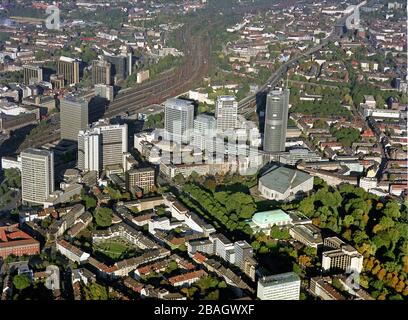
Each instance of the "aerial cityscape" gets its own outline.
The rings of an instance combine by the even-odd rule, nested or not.
[[[408,300],[408,270],[407,1],[403,0],[88,0],[1,0],[0,11],[0,307],[5,300],[216,300],[220,301],[293,300]]]

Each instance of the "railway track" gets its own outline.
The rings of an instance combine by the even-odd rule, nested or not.
[[[208,68],[208,63],[210,56],[210,46],[207,32],[204,30],[196,35],[183,35],[187,44],[187,48],[185,50],[187,53],[182,66],[176,70],[172,69],[165,72],[158,78],[136,87],[121,94],[110,104],[105,112],[104,116],[111,118],[125,112],[134,112],[141,108],[145,107],[151,104],[156,104],[161,103],[169,98],[180,94],[191,88],[194,84],[198,83],[207,72]]]

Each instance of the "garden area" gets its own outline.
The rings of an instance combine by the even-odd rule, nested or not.
[[[97,244],[93,244],[93,249],[96,254],[102,254],[106,257],[113,261],[117,261],[121,260],[135,256],[136,252],[135,247],[130,244],[120,239],[116,239],[114,240],[110,240],[102,242]]]

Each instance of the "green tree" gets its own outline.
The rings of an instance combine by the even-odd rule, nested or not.
[[[319,120],[314,121],[313,126],[313,128],[319,129],[323,129],[328,127],[328,126],[327,122],[322,119],[317,119]]]
[[[185,180],[184,176],[180,173],[176,175],[176,177],[175,175],[173,179],[175,183],[180,185],[185,183]]]
[[[216,290],[211,292],[203,299],[206,300],[219,300],[219,290]]]
[[[299,205],[298,210],[307,216],[310,217],[313,215],[315,209],[314,204],[314,197],[310,196],[312,197],[308,197],[302,200]]]
[[[208,177],[204,182],[204,187],[214,193],[216,188],[217,184],[214,178],[210,177]]]
[[[112,224],[113,212],[110,208],[103,207],[99,207],[95,210],[94,215],[95,221],[98,226],[103,227],[108,227]]]
[[[344,226],[348,228],[349,227],[354,223],[354,217],[351,215],[346,215],[343,220],[343,222]]]
[[[108,300],[108,293],[105,287],[95,282],[88,285],[83,288],[86,300]]]
[[[25,275],[16,275],[13,279],[13,284],[15,288],[19,290],[23,290],[31,285],[31,282],[29,278]]]
[[[177,268],[178,270],[178,266],[177,262],[174,261],[170,261],[167,267],[166,272],[166,273],[170,273],[176,270]]]
[[[401,215],[400,211],[400,207],[398,203],[393,200],[387,202],[383,211],[386,216],[391,218],[394,219],[398,219]]]
[[[21,188],[21,176],[19,170],[12,168],[10,169],[4,169],[4,174],[7,185],[12,188]]]
[[[346,147],[351,147],[352,143],[353,143],[360,140],[361,139],[360,132],[358,129],[352,128],[343,128],[337,129],[333,126],[330,131],[337,139],[338,141]]]
[[[377,107],[380,108],[384,108],[385,102],[383,97],[381,96],[383,95],[378,94],[376,96],[375,94],[375,99]]]
[[[83,195],[82,198],[83,201],[85,201],[85,206],[87,210],[92,209],[96,207],[97,203],[96,199],[95,199],[92,197],[87,195]]]
[[[386,216],[385,216],[380,219],[380,223],[379,224],[381,228],[381,230],[386,230],[390,228],[394,227],[394,222],[390,217]]]
[[[288,230],[286,229],[281,228],[276,225],[273,225],[270,232],[270,236],[275,239],[282,240],[286,240],[290,238],[290,236]]]
[[[90,64],[93,59],[94,61],[97,57],[97,53],[88,46],[85,46],[82,50],[81,58],[85,63]]]

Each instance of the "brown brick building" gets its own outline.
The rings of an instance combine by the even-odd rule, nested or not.
[[[25,255],[34,255],[40,253],[40,243],[24,232],[19,229],[17,224],[13,225],[0,227],[0,257],[4,259],[10,255],[20,256]]]

